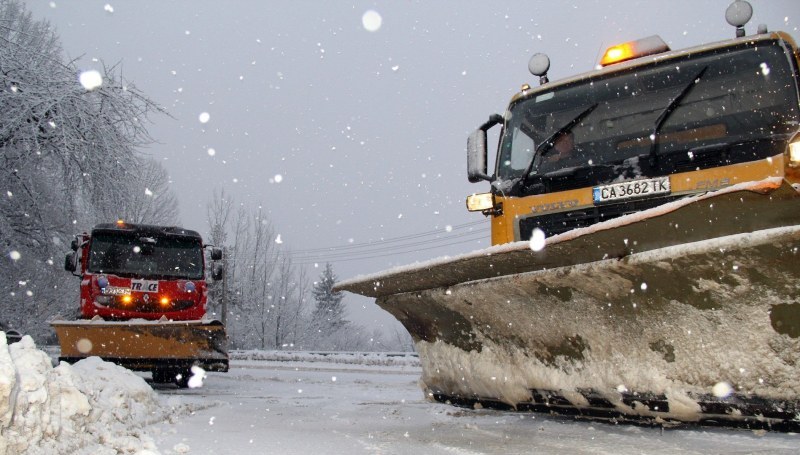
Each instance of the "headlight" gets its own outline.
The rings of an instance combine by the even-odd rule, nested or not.
[[[800,167],[800,139],[799,139],[789,144],[789,162],[790,166],[795,167]]]
[[[468,211],[481,211],[491,209],[494,207],[494,199],[492,193],[483,193],[479,194],[475,194],[468,196],[466,202]]]

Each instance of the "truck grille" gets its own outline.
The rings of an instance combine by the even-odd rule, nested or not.
[[[529,240],[534,229],[539,228],[548,237],[575,229],[589,226],[604,221],[612,219],[628,214],[642,211],[679,199],[681,196],[669,196],[667,197],[647,199],[590,207],[569,211],[537,216],[531,216],[519,219],[519,226],[520,240]]]

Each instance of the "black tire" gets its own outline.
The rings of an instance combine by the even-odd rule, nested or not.
[[[154,383],[164,384],[176,382],[176,373],[174,370],[166,369],[154,369],[152,372],[152,379]]]
[[[192,374],[190,370],[183,370],[185,371],[176,372],[174,379],[175,384],[180,388],[188,388],[189,384],[189,379],[191,378]]]

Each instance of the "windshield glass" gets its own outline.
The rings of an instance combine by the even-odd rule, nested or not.
[[[88,271],[96,273],[106,273],[124,276],[137,276],[155,278],[203,279],[203,251],[201,242],[197,239],[174,237],[160,237],[133,235],[124,235],[104,233],[94,233],[92,237],[89,258]]]
[[[632,171],[626,174],[633,177],[642,175],[640,164],[650,155],[653,131],[657,131],[655,155],[679,154],[690,157],[693,150],[716,145],[737,143],[784,136],[797,129],[797,96],[791,68],[783,49],[775,44],[743,49],[722,49],[700,57],[694,56],[639,68],[537,94],[516,103],[510,109],[501,143],[496,175],[502,180],[519,178],[529,164],[532,177],[566,169],[607,165],[624,165]],[[564,134],[558,135],[534,159],[533,154],[540,144],[595,103],[596,108]],[[699,167],[711,167],[732,163],[730,159],[705,162]],[[674,107],[662,125],[658,125],[659,118],[672,102]],[[674,167],[670,170],[660,169],[655,172],[667,173],[681,170]],[[742,157],[742,161],[757,158],[750,155]],[[675,101],[686,88],[685,97]]]

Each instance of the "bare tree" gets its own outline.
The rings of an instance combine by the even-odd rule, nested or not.
[[[171,188],[168,172],[161,163],[150,158],[137,157],[137,178],[122,182],[118,186],[126,186],[125,198],[118,200],[114,205],[102,205],[97,207],[97,217],[101,220],[112,221],[118,219],[122,219],[132,223],[138,223],[164,225],[176,225],[178,220],[178,201]]]

